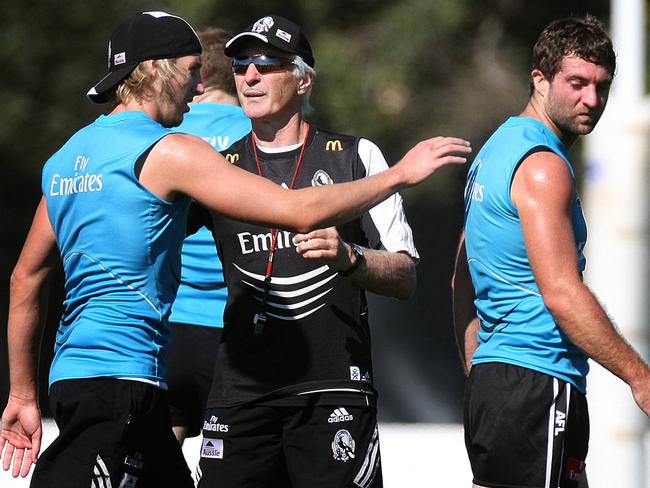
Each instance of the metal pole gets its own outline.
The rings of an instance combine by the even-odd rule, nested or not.
[[[650,99],[644,97],[645,3],[641,0],[612,0],[612,34],[618,62],[618,70],[606,112],[593,134],[585,139],[585,153],[586,171],[582,193],[589,228],[586,281],[602,302],[628,341],[647,359],[648,307],[648,172],[650,156]],[[627,385],[592,361],[588,384],[588,397],[592,422],[590,450],[587,460],[587,471],[591,488],[627,487],[640,488],[650,485],[646,483],[644,441],[648,425],[647,420],[635,403]]]

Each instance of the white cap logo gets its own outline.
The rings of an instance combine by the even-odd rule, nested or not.
[[[283,30],[279,29],[277,29],[276,33],[276,37],[280,38],[281,39],[290,44],[292,36],[287,32]]]
[[[126,53],[124,52],[119,53],[115,54],[114,59],[114,64],[115,66],[120,65],[126,63]]]
[[[253,26],[252,32],[259,33],[268,32],[269,30],[274,24],[272,17],[268,16],[258,20]]]

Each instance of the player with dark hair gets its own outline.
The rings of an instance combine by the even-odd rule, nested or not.
[[[588,357],[596,361],[629,384],[637,404],[646,414],[650,414],[650,369],[621,336],[581,277],[586,264],[583,252],[588,233],[576,188],[574,170],[568,158],[568,148],[582,135],[592,132],[605,108],[617,64],[611,42],[597,18],[587,17],[556,20],[543,30],[534,48],[531,96],[522,114],[510,118],[487,140],[469,170],[465,195],[465,223],[453,281],[456,335],[464,364],[469,373],[464,410],[465,440],[476,486],[497,487],[586,487],[585,461],[588,449],[589,419],[585,394]]]
[[[36,384],[36,365],[47,278],[59,255],[64,267],[66,295],[63,315],[57,332],[54,358],[50,371],[50,402],[60,434],[40,457],[32,477],[32,487],[85,487],[92,486],[193,487],[193,481],[171,428],[166,391],[165,354],[169,340],[168,315],[177,290],[181,249],[191,199],[234,218],[300,231],[345,222],[361,214],[397,190],[421,182],[443,164],[464,162],[470,145],[457,138],[435,138],[418,144],[397,164],[379,175],[351,183],[290,191],[229,164],[213,147],[198,137],[168,130],[181,122],[191,100],[204,92],[200,77],[202,47],[192,27],[181,18],[161,12],[146,12],[130,17],[115,29],[109,43],[109,73],[87,93],[94,102],[113,102],[109,112],[74,134],[43,166],[42,198],[12,277],[8,323],[10,391],[0,430],[0,450],[5,471],[13,464],[13,476],[26,476],[39,453],[42,431]]]

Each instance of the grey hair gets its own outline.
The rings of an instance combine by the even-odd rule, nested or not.
[[[305,115],[312,113],[314,109],[310,102],[310,99],[313,86],[313,82],[316,78],[317,74],[314,68],[310,67],[299,55],[290,55],[289,58],[293,60],[292,67],[292,71],[297,79],[304,79],[308,77],[312,79],[312,84],[302,98],[301,105],[301,113]]]

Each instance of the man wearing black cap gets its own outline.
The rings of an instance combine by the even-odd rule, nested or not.
[[[457,138],[437,138],[417,144],[400,162],[380,176],[354,183],[290,192],[232,165],[202,139],[166,129],[179,124],[193,97],[204,92],[199,75],[201,46],[194,30],[184,19],[161,12],[145,12],[129,18],[113,32],[109,46],[109,74],[87,93],[94,102],[112,101],[110,111],[79,131],[45,163],[42,178],[43,197],[12,277],[8,325],[11,390],[0,428],[0,447],[5,471],[13,464],[12,474],[26,476],[41,450],[41,421],[37,398],[35,366],[47,278],[59,254],[65,271],[66,300],[56,339],[55,354],[50,373],[50,402],[60,434],[39,460],[31,481],[34,487],[193,487],[193,482],[171,429],[165,389],[165,353],[169,339],[168,315],[178,284],[181,243],[185,234],[187,213],[191,199],[236,218],[300,231],[350,220],[394,192],[422,181],[443,164],[464,162],[470,145]]]
[[[229,295],[224,317],[224,329],[205,417],[201,458],[202,487],[381,487],[382,481],[365,290],[406,300],[415,290],[417,254],[399,195],[394,195],[349,224],[299,234],[241,222],[211,212],[211,222],[222,258]],[[311,47],[300,27],[281,17],[269,14],[227,42],[225,52],[232,57],[235,83],[243,110],[252,121],[253,132],[223,153],[233,164],[288,188],[315,187],[358,180],[385,170],[388,166],[378,147],[366,139],[329,132],[313,126],[303,118],[316,72]]]

